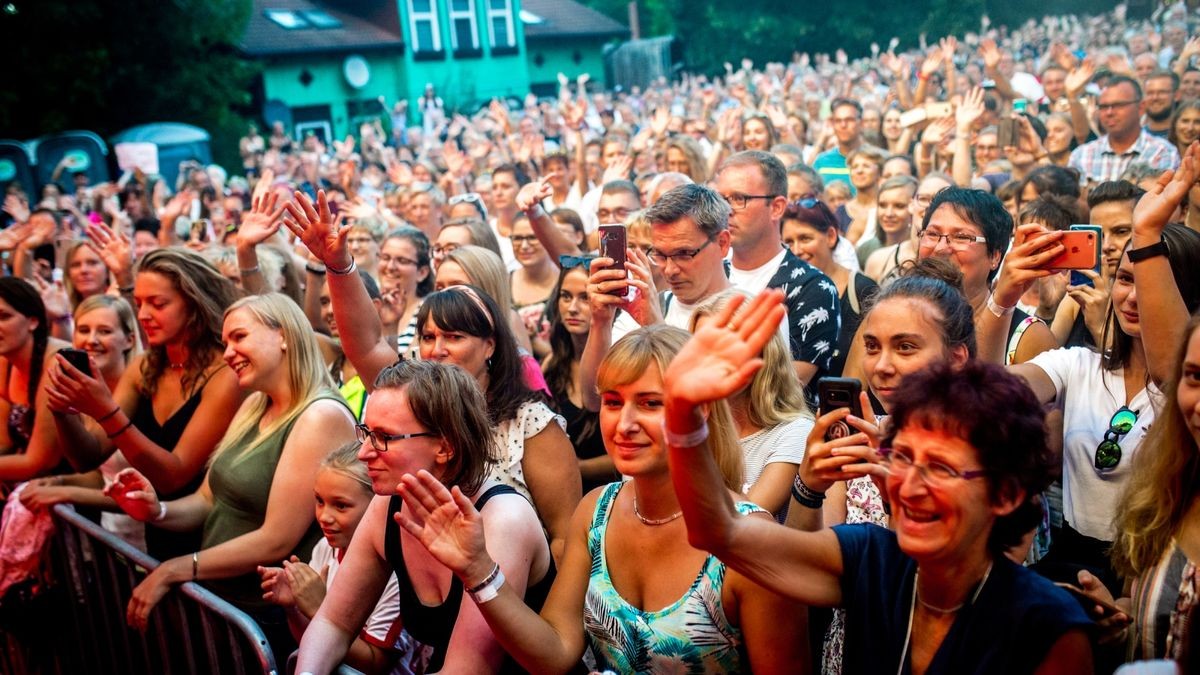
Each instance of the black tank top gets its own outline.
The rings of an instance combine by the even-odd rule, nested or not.
[[[173,452],[188,424],[198,408],[203,390],[202,386],[164,423],[160,424],[155,417],[152,400],[144,395],[139,395],[136,409],[131,419],[136,428],[150,440],[168,452]],[[175,532],[157,527],[152,522],[146,524],[145,532],[148,554],[157,560],[162,561],[191,553],[200,549],[202,529],[184,532]],[[188,483],[170,494],[159,493],[162,502],[193,494],[202,484],[205,472],[202,468]]]
[[[417,594],[405,567],[399,528],[395,523],[394,515],[402,510],[403,502],[399,495],[390,498],[385,534],[385,557],[395,572],[399,587],[402,625],[416,640],[433,650],[426,672],[437,672],[442,669],[446,652],[460,609],[463,593],[463,585],[454,575],[446,598],[439,606],[424,605]],[[536,612],[540,611],[554,579],[556,571],[551,557],[549,569],[542,580],[528,587],[525,594],[525,603]],[[486,503],[494,496],[508,494],[521,494],[508,485],[496,485],[483,493],[475,503],[476,510],[482,511]],[[523,673],[525,672],[507,655],[500,673]]]

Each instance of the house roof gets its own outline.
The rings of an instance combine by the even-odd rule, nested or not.
[[[521,0],[522,18],[527,39],[563,37],[629,37],[629,28],[595,10],[571,0]],[[543,22],[532,22],[528,20],[528,13],[540,18]]]
[[[253,0],[253,10],[239,46],[249,56],[262,56],[322,52],[364,51],[382,49],[402,49],[404,45],[402,35],[365,18],[339,9],[332,3],[315,0]],[[278,10],[304,19],[307,12],[315,12],[317,21],[304,20],[298,27],[288,28],[271,18],[271,13]],[[332,18],[332,22],[322,21],[322,15]],[[318,27],[316,23],[328,23],[328,27]]]

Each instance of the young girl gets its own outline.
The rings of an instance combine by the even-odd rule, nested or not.
[[[374,494],[366,465],[357,458],[361,443],[355,441],[344,445],[323,460],[315,480],[315,516],[324,536],[313,548],[310,561],[305,565],[294,555],[280,567],[258,567],[262,579],[263,598],[287,610],[288,626],[298,643],[331,587],[350,542]],[[403,673],[422,672],[425,659],[418,661],[419,653],[414,653],[410,636],[402,630],[400,623],[400,591],[396,577],[392,575],[361,632],[348,649],[344,663],[364,673]]]

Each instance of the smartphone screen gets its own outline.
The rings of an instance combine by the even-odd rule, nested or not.
[[[62,355],[72,366],[86,375],[91,376],[91,371],[87,353],[83,350],[72,348],[63,348],[58,353]]]

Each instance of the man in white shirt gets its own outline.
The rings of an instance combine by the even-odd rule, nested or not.
[[[782,243],[781,221],[787,206],[787,173],[782,163],[768,152],[745,151],[731,156],[719,167],[715,180],[717,190],[731,206],[729,225],[732,253],[729,280],[734,286],[751,295],[757,295],[767,288],[781,288],[785,293],[789,345],[797,374],[806,386],[828,368],[836,346],[840,325],[839,301],[836,287],[828,277],[790,252]]]

